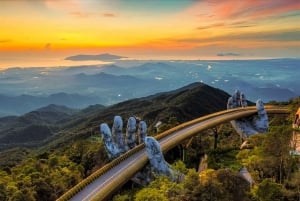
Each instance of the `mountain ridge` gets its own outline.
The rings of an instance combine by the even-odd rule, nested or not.
[[[98,104],[111,105],[116,103],[134,98],[142,97],[159,92],[167,91],[182,87],[194,82],[202,82],[230,93],[237,89],[241,89],[247,96],[248,100],[255,101],[259,98],[265,102],[272,101],[287,101],[291,98],[299,96],[300,92],[296,84],[299,77],[299,59],[291,60],[279,60],[250,60],[228,61],[200,61],[202,60],[180,61],[141,61],[119,60],[113,64],[101,65],[92,65],[69,67],[45,68],[17,68],[4,70],[0,72],[0,93],[9,96],[18,96],[23,93],[34,96],[45,96],[62,92],[70,94],[77,94],[90,97],[79,102],[64,101],[66,104],[73,103],[67,107],[85,108],[88,104]],[[0,97],[0,110],[1,116],[12,114],[23,114],[34,109],[33,106],[28,99],[24,102],[17,102],[14,106],[2,107],[1,100],[4,99]],[[104,80],[101,76],[93,76],[102,73],[111,74]],[[62,105],[62,102],[46,102],[49,104],[39,105],[39,107],[53,103]],[[83,79],[79,79],[78,75],[84,73]],[[30,106],[29,110],[23,111],[22,109]],[[8,102],[14,103],[14,99],[10,99]],[[25,100],[26,97],[20,97]]]
[[[48,145],[52,147],[57,147],[64,146],[72,141],[87,138],[93,134],[99,135],[99,124],[105,122],[111,123],[115,115],[121,115],[125,124],[129,116],[134,116],[142,119],[146,121],[149,127],[149,131],[153,130],[156,122],[161,121],[165,123],[172,117],[175,117],[179,123],[187,121],[203,115],[225,109],[227,100],[229,96],[226,92],[209,86],[202,83],[193,83],[182,88],[167,92],[141,98],[132,99],[107,107],[99,105],[90,106],[82,111],[75,110],[72,114],[72,110],[63,106],[57,106],[51,105],[45,108],[39,109],[26,114],[20,117],[11,117],[11,119],[17,122],[19,126],[14,125],[14,129],[2,127],[1,120],[8,122],[7,118],[0,118],[0,132],[2,131],[0,138],[0,146],[9,147],[9,143],[13,144],[13,139],[18,139],[18,135],[23,140],[22,134],[28,136],[30,132],[37,138],[30,141],[30,138],[24,141],[25,145],[41,146]],[[34,135],[34,128],[39,132],[46,132],[43,139],[39,134]],[[15,140],[19,143],[15,144],[21,147],[20,140]],[[60,108],[65,109],[62,112]],[[52,114],[49,110],[53,111]]]
[[[90,60],[107,61],[117,60],[119,59],[126,58],[128,57],[121,56],[105,53],[104,54],[92,55],[83,54],[71,56],[65,58],[65,60],[78,61],[86,61]]]
[[[83,108],[93,104],[101,102],[101,98],[81,95],[77,94],[71,94],[63,92],[52,94],[48,96],[39,96],[27,95],[23,94],[19,96],[7,96],[0,93],[0,110],[2,114],[0,117],[2,116],[21,115],[39,108],[41,107],[45,107],[50,104],[63,105],[67,107],[74,108]]]

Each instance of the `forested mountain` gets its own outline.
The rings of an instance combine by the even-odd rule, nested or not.
[[[142,98],[126,101],[109,107],[97,106],[91,106],[82,110],[76,110],[68,108],[64,106],[50,105],[46,107],[30,112],[18,117],[14,116],[0,118],[0,144],[1,149],[18,146],[33,147],[39,147],[48,143],[54,144],[58,141],[62,143],[72,139],[82,139],[87,137],[93,133],[99,133],[99,124],[103,122],[112,122],[114,115],[121,115],[124,119],[124,123],[129,116],[135,116],[145,120],[151,130],[157,121],[161,121],[167,123],[170,117],[176,117],[178,122],[184,122],[200,116],[224,109],[226,108],[226,101],[230,95],[222,91],[201,83],[195,83],[173,91],[158,94]]]
[[[0,95],[0,117],[4,116],[19,115],[24,114],[42,107],[45,107],[50,104],[63,105],[72,108],[83,108],[101,101],[101,98],[98,97],[84,96],[76,94],[60,93],[56,93],[48,96],[42,96],[24,95],[14,96]]]
[[[170,128],[178,124],[200,116],[225,109],[229,95],[223,91],[201,83],[194,83],[176,90],[152,95],[119,103],[108,107],[100,105],[94,105],[82,110],[75,110],[63,106],[51,105],[31,112],[21,116],[13,116],[0,119],[1,137],[2,142],[0,156],[0,200],[54,200],[97,169],[109,162],[107,154],[99,137],[99,124],[106,122],[111,126],[114,115],[122,115],[124,123],[130,115],[145,120],[149,126],[148,135],[155,135],[154,126],[158,121],[162,121],[162,129]],[[258,135],[249,139],[252,149],[240,150],[241,141],[238,134],[231,128],[230,124],[225,124],[212,130],[206,131],[193,138],[187,150],[184,163],[180,160],[182,155],[177,147],[165,154],[165,158],[178,170],[186,175],[184,182],[177,184],[171,182],[167,179],[159,177],[149,186],[145,188],[128,183],[111,199],[115,201],[128,200],[134,200],[138,201],[148,199],[173,200],[272,200],[276,199],[297,200],[297,190],[300,184],[299,172],[296,165],[299,158],[291,157],[288,153],[289,147],[290,121],[284,117],[271,117],[270,122],[271,129],[268,134]],[[242,178],[237,171],[246,166],[256,183],[254,188],[250,191],[249,183]],[[200,175],[196,172],[201,159],[207,154],[206,167]],[[299,107],[300,101],[292,101],[293,108]],[[215,140],[216,130],[219,137]],[[262,199],[266,195],[268,199]]]

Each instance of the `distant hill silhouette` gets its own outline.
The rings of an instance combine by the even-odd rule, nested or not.
[[[288,101],[290,98],[299,96],[300,90],[296,83],[299,79],[300,74],[299,67],[300,59],[279,59],[277,60],[243,60],[205,61],[199,60],[179,61],[181,60],[167,61],[115,60],[114,64],[104,65],[86,65],[73,67],[41,68],[11,68],[1,71],[0,76],[0,116],[11,115],[20,115],[25,113],[50,104],[64,105],[68,107],[82,109],[92,104],[97,104],[110,105],[135,98],[145,97],[156,93],[173,90],[195,82],[202,82],[225,91],[231,93],[238,89],[244,92],[249,100],[255,101],[259,98],[265,102],[274,101]]]
[[[35,96],[30,95],[10,96],[0,95],[0,116],[19,115],[24,114],[33,110],[35,110],[41,107],[44,107],[50,104],[63,105],[72,108],[84,108],[90,105],[101,102],[101,98],[95,97],[84,96],[76,94],[60,93],[56,93],[45,97]]]
[[[101,105],[94,105],[82,110],[76,110],[68,108],[64,106],[52,105],[27,113],[19,117],[15,116],[0,118],[0,145],[1,149],[18,146],[25,147],[39,147],[50,143],[51,146],[57,146],[68,143],[75,140],[89,137],[93,133],[99,135],[99,125],[104,122],[111,124],[115,115],[122,115],[125,126],[129,116],[134,116],[146,121],[151,130],[157,121],[167,122],[170,117],[174,117],[181,123],[211,113],[225,109],[227,100],[229,96],[226,92],[201,83],[194,83],[177,90],[156,94],[146,97],[130,100],[113,105],[109,107],[105,107]]]
[[[48,106],[25,114],[21,116],[11,116],[0,118],[0,150],[6,147],[16,146],[14,145],[29,146],[39,144],[44,141],[50,136],[59,130],[60,130],[62,124],[67,121],[70,121],[72,116],[79,112],[78,110],[71,109],[64,106],[52,105]]]
[[[172,91],[160,93],[145,97],[126,101],[102,109],[101,112],[95,114],[87,117],[85,121],[81,121],[79,125],[73,125],[76,127],[69,128],[73,131],[65,130],[64,134],[60,133],[59,135],[54,136],[53,142],[51,146],[58,146],[77,139],[86,138],[93,134],[99,135],[99,125],[104,122],[107,122],[111,127],[114,115],[121,115],[125,126],[128,117],[133,116],[145,120],[149,127],[149,131],[153,129],[154,125],[159,121],[167,122],[170,117],[176,117],[177,121],[181,123],[207,114],[226,109],[227,100],[229,96],[226,92],[201,83],[194,83],[182,88]]]
[[[124,58],[128,58],[126,57],[115,55],[111,55],[113,54],[104,53],[106,54],[92,55],[77,55],[66,57],[65,60],[80,61],[94,60],[105,61],[110,61]]]

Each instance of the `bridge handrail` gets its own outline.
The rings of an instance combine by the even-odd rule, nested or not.
[[[140,144],[135,147],[109,163],[97,170],[89,176],[81,181],[76,185],[69,190],[59,198],[58,197],[57,201],[65,201],[69,200],[75,195],[81,191],[84,188],[101,176],[134,154],[138,152],[143,149],[144,149],[145,145],[144,144]],[[225,114],[229,113],[233,113],[239,111],[243,111],[252,110],[256,109],[255,105],[250,107],[240,108],[225,110],[217,112],[207,115],[201,117],[181,124],[166,131],[162,132],[162,133],[155,136],[154,137],[158,140],[159,140],[166,137],[171,134],[177,131],[185,128],[189,126],[214,117]],[[265,106],[266,110],[271,109],[282,110],[287,111],[286,107],[270,106]]]

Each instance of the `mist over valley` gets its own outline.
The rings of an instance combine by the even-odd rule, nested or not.
[[[242,90],[250,101],[255,101],[259,98],[265,102],[272,101],[286,101],[293,97],[297,97],[300,93],[300,89],[297,84],[300,76],[300,64],[299,59],[271,59],[269,60],[220,60],[216,61],[200,60],[149,61],[129,60],[117,60],[115,64],[68,67],[30,68],[11,68],[0,71],[0,116],[15,115],[19,115],[50,104],[64,105],[68,107],[80,109],[94,104],[111,105],[123,101],[135,98],[142,97],[161,92],[173,90],[195,82],[201,82],[216,88],[222,89],[231,95],[236,89]]]

